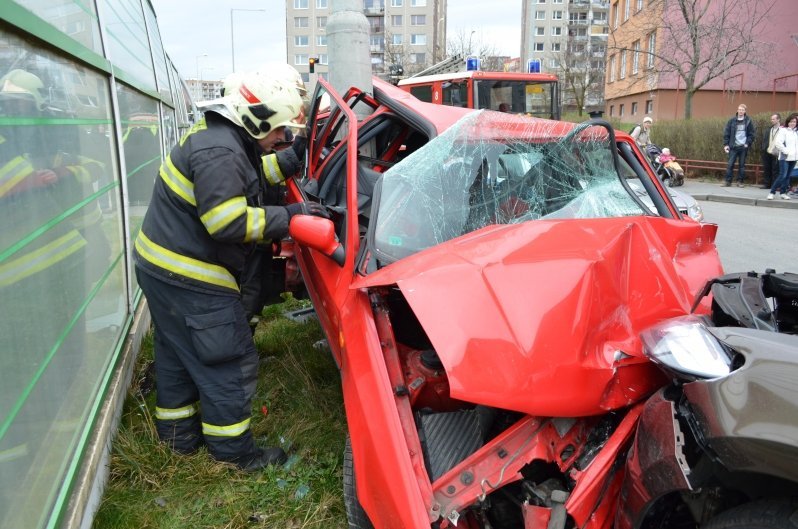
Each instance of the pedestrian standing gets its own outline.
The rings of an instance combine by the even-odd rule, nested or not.
[[[259,241],[285,237],[291,216],[301,213],[327,216],[323,207],[315,203],[296,203],[285,206],[261,204],[261,183],[264,179],[262,154],[284,139],[285,126],[304,132],[302,101],[295,87],[279,79],[245,74],[234,92],[226,95],[182,138],[163,163],[134,250],[137,277],[148,304],[155,327],[156,427],[159,438],[179,453],[192,453],[204,443],[214,459],[230,462],[249,472],[286,460],[286,454],[279,447],[259,448],[250,431],[251,403],[257,380],[258,358],[241,299],[240,282],[250,253]]]
[[[739,104],[737,111],[736,116],[732,117],[727,123],[724,129],[723,147],[728,156],[727,170],[725,176],[724,186],[729,188],[732,184],[734,165],[738,162],[738,187],[744,187],[744,168],[748,150],[755,138],[755,128],[752,119],[746,115],[747,107],[743,104]]]
[[[789,200],[788,192],[790,181],[790,174],[795,166],[798,159],[798,113],[792,113],[786,120],[786,126],[779,129],[778,133],[774,141],[774,147],[778,154],[779,166],[779,176],[773,184],[767,197],[768,200],[773,200],[780,191],[782,199]]]
[[[770,116],[771,126],[763,131],[761,145],[761,163],[763,170],[763,185],[760,186],[761,189],[770,189],[774,181],[779,175],[778,158],[774,151],[774,140],[780,128],[780,114],[776,113]]]

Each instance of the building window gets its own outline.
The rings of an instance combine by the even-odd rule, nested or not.
[[[412,34],[411,37],[411,44],[416,45],[426,45],[427,43],[426,36],[427,38],[426,34]]]
[[[632,102],[631,107],[631,115],[636,115],[638,111],[638,103],[636,102]]]
[[[542,42],[537,42],[533,44],[533,51],[540,52],[544,51],[544,43]]]
[[[557,10],[552,13],[552,19],[555,20],[562,20],[563,18],[563,11],[561,10]]]
[[[563,0],[552,0],[552,3],[555,4],[563,4]]]
[[[639,70],[640,41],[638,40],[633,43],[633,57],[632,70],[632,74],[637,74]]]
[[[414,26],[418,26],[425,25],[426,23],[426,15],[411,15],[411,25]]]
[[[307,65],[308,63],[308,54],[298,54],[294,56],[294,64],[297,65]]]
[[[391,7],[402,7],[403,5],[403,0],[391,0]]]
[[[612,116],[614,116],[614,109],[615,111],[614,105],[610,105],[609,115]]]
[[[655,52],[656,50],[655,33],[650,33],[648,41],[648,51],[647,66],[649,69],[654,67]]]
[[[626,75],[626,61],[627,59],[626,54],[626,50],[622,50],[620,56],[619,75],[619,79],[625,79]]]
[[[316,26],[319,28],[325,28],[327,24],[327,18],[328,17],[325,16],[321,17],[316,17]]]
[[[308,0],[294,0],[293,5],[294,5],[294,9],[308,9],[309,5],[309,4]]]
[[[309,27],[309,17],[296,17],[295,16],[294,21],[295,22],[294,27],[301,28],[305,28]]]
[[[609,81],[613,83],[616,79],[616,74],[615,76],[616,68],[616,55],[613,55],[610,59],[610,67],[609,71],[610,73],[610,77]]]
[[[619,107],[619,117],[623,117],[625,112],[625,106],[624,104],[620,104]]]
[[[392,38],[392,44],[395,45],[402,45],[403,43],[403,35],[401,34],[394,34],[390,37]]]
[[[545,27],[540,27],[540,26],[535,28],[535,35],[538,36],[544,36],[545,34]]]
[[[637,4],[636,8],[637,12],[638,12],[642,11],[643,7],[643,0],[637,0]]]
[[[391,19],[392,26],[402,26],[403,24],[403,16],[401,15],[393,15],[392,14]]]
[[[645,109],[646,114],[652,114],[653,112],[653,100],[647,100],[646,103],[646,111]]]
[[[428,4],[426,0],[411,0],[411,7],[424,7]]]
[[[424,53],[413,53],[415,54],[411,54],[411,61],[415,64],[424,64],[426,61],[426,54]]]
[[[550,69],[556,69],[559,67],[558,60],[554,58],[553,58],[551,59],[550,60]]]
[[[557,42],[552,42],[551,45],[551,51],[556,52],[562,51],[561,50],[561,43]]]
[[[299,35],[294,37],[294,45],[297,47],[307,47],[309,44],[309,37],[306,35]]]
[[[537,0],[537,3],[540,4],[545,4],[546,2],[546,0]]]
[[[622,20],[626,21],[629,19],[630,13],[630,2],[633,0],[623,0],[624,2],[624,19]]]
[[[319,46],[327,46],[327,36],[325,35],[318,35],[316,39],[316,45]]]
[[[613,27],[617,29],[617,28],[619,24],[619,6],[618,2],[615,2],[612,6],[612,11]]]
[[[560,26],[554,26],[556,27],[552,27],[552,33],[550,33],[554,36],[561,36],[562,34],[562,27]]]
[[[538,20],[545,20],[546,18],[546,12],[542,10],[539,10],[535,12],[535,19]]]
[[[328,65],[328,55],[326,54],[319,54],[319,64],[326,65]]]
[[[323,9],[328,7],[328,0],[316,0],[316,8]]]

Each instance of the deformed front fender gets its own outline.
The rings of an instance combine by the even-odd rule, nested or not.
[[[621,491],[621,499],[616,519],[615,529],[629,529],[636,527],[647,511],[650,504],[661,496],[676,490],[690,490],[688,477],[690,472],[683,453],[684,437],[676,416],[675,404],[664,397],[664,387],[651,396],[646,403],[640,418],[634,442],[627,460],[626,476]]]

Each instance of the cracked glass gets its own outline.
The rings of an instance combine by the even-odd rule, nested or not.
[[[617,217],[651,214],[653,210],[639,194],[640,180],[621,158],[613,159],[614,141],[606,126],[591,122],[575,125],[489,111],[478,111],[466,116],[439,136],[387,171],[383,176],[374,234],[375,249],[386,259],[395,260],[489,226],[542,220]]]

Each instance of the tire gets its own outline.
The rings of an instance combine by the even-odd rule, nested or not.
[[[718,515],[706,524],[702,525],[700,529],[798,529],[798,500],[761,500],[735,507]]]
[[[349,529],[373,529],[373,526],[358,500],[356,490],[356,486],[352,453],[350,437],[347,436],[345,447],[343,462],[343,493]]]

